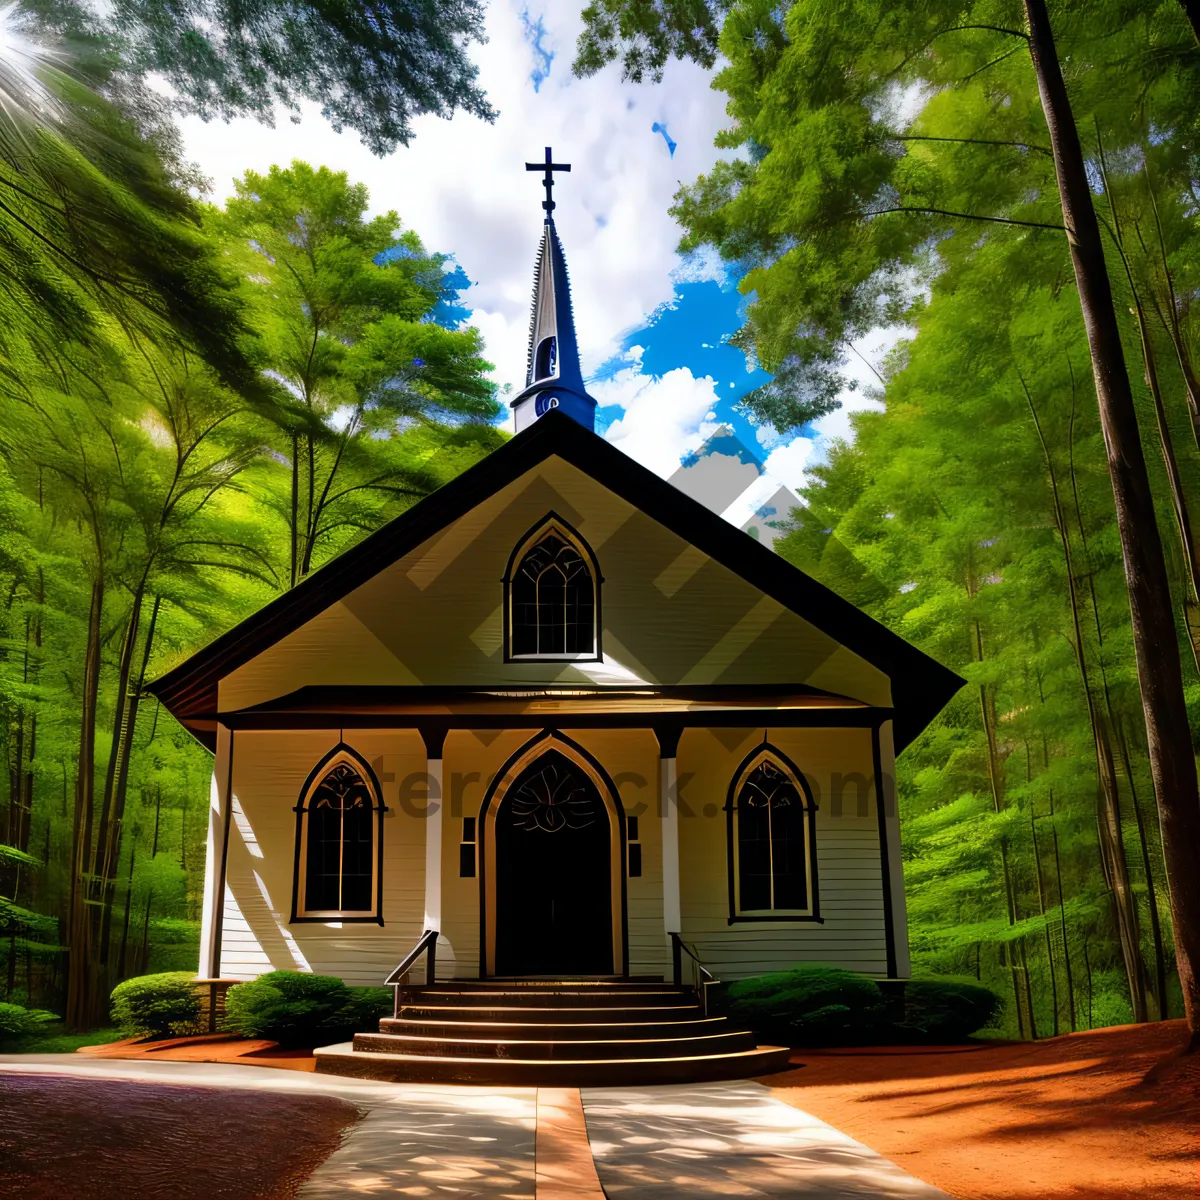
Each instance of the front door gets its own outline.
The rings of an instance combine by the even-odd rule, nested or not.
[[[558,751],[548,750],[522,772],[503,796],[496,818],[496,919],[495,974],[502,976],[545,976],[608,975],[613,973],[612,841],[608,811],[594,783],[574,762]]]

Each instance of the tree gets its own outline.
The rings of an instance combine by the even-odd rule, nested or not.
[[[372,151],[382,156],[411,141],[413,118],[429,113],[448,118],[458,109],[489,121],[496,115],[476,83],[477,70],[467,54],[470,43],[484,41],[484,10],[479,0],[388,0],[368,7],[343,0],[286,4],[274,0],[234,3],[229,0],[190,0],[166,6],[142,0],[120,0],[112,7],[85,0],[60,0],[44,7],[42,16],[52,28],[88,50],[91,68],[121,90],[151,74],[162,76],[178,93],[174,108],[211,120],[250,115],[271,124],[277,104],[297,115],[302,99],[316,102],[335,129],[353,128]]]
[[[1181,980],[1192,1030],[1200,1031],[1200,994],[1188,962],[1200,960],[1200,889],[1186,866],[1187,849],[1200,840],[1200,809],[1168,573],[1122,340],[1131,330],[1118,319],[1106,253],[1091,194],[1105,188],[1104,158],[1127,177],[1152,161],[1167,168],[1168,183],[1150,194],[1194,204],[1193,172],[1179,167],[1195,134],[1200,57],[1179,5],[1056,7],[1053,32],[1046,3],[890,6],[866,0],[837,8],[802,1],[785,10],[754,0],[729,8],[719,42],[728,60],[716,83],[729,93],[733,126],[718,143],[747,150],[680,193],[675,210],[685,229],[684,248],[710,243],[743,270],[742,288],[755,296],[741,340],[771,369],[794,362],[812,372],[834,371],[858,335],[903,313],[919,320],[918,284],[961,277],[992,242],[1020,243],[1035,272],[1046,238],[1066,251],[1071,273],[1050,267],[1057,287],[1074,275],[1103,424],[1127,580],[1150,760],[1168,864]],[[659,47],[680,49],[669,33],[685,6],[668,4],[657,18],[634,3],[589,10],[594,36],[630,53],[650,22]],[[1188,318],[1186,297],[1178,304],[1163,243],[1163,286],[1155,301],[1178,360],[1188,402],[1196,401],[1188,340],[1178,326]],[[1164,402],[1158,424],[1167,468],[1171,472],[1170,411]],[[1188,515],[1182,477],[1171,483],[1177,519]],[[1149,390],[1156,390],[1151,339],[1141,339]],[[1102,765],[1115,754],[1115,734],[1101,725]],[[1085,161],[1080,134],[1095,126],[1095,155]],[[1182,558],[1192,561],[1186,520],[1178,519]],[[1062,75],[1062,61],[1071,62],[1071,98]]]
[[[1195,1050],[1200,1044],[1200,882],[1194,870],[1194,848],[1200,844],[1200,788],[1184,702],[1183,679],[1167,574],[1107,267],[1078,134],[1044,0],[1025,0],[1031,54],[1051,141],[1061,203],[1089,345],[1116,506],[1130,600],[1135,653],[1168,874],[1180,980]]]
[[[12,372],[41,351],[67,341],[96,343],[105,334],[98,313],[111,314],[126,330],[155,339],[183,339],[219,367],[228,382],[250,388],[254,378],[240,346],[241,331],[228,275],[198,228],[198,207],[167,175],[155,151],[119,112],[60,66],[61,57],[35,41],[13,6],[3,12],[5,53],[0,58],[0,321],[5,329],[0,355]]]
[[[466,444],[495,444],[490,424],[498,413],[477,330],[449,330],[424,319],[441,296],[443,259],[426,253],[413,232],[402,233],[394,211],[367,219],[368,196],[364,186],[350,184],[346,175],[296,162],[289,168],[274,167],[266,174],[246,173],[222,214],[212,213],[211,226],[234,251],[267,368],[284,384],[290,397],[275,408],[275,419],[285,436],[292,477],[285,514],[290,534],[289,576],[293,584],[311,571],[319,552],[345,543],[346,533],[375,527],[387,507],[429,493],[444,476],[446,452]]]

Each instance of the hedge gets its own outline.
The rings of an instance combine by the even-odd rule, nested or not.
[[[902,1011],[885,997],[874,980],[862,974],[827,966],[809,965],[730,983],[718,999],[719,1008],[736,1021],[781,1044],[807,1046],[961,1041],[988,1023],[1000,1008],[999,996],[975,980],[951,977],[913,979],[904,984]]]
[[[224,1028],[247,1037],[267,1038],[286,1046],[307,1046],[344,1039],[357,1032],[378,1028],[379,1017],[392,1013],[393,999],[390,990],[382,987],[350,988],[340,978],[293,971],[273,971],[231,988],[226,997]]]
[[[201,1003],[193,972],[177,971],[135,977],[116,985],[111,994],[111,1012],[114,1023],[127,1035],[160,1037],[194,1032],[200,1017]]]
[[[59,1020],[55,1014],[43,1010],[31,1009],[12,1003],[0,1002],[0,1041],[21,1038],[40,1031],[44,1024]]]

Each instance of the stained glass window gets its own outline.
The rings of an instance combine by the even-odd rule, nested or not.
[[[526,552],[515,569],[510,585],[511,649],[512,656],[586,656],[595,654],[596,582],[587,562],[574,545],[554,531],[549,531]]]
[[[369,914],[374,912],[374,878],[376,809],[371,789],[358,771],[349,763],[342,761],[326,773],[310,796],[303,816],[307,822],[304,903],[305,912],[320,913]]]
[[[810,818],[803,797],[791,775],[769,759],[763,759],[744,779],[736,798],[738,873],[738,907],[741,912],[766,912],[780,910],[804,912],[810,907],[807,823]]]

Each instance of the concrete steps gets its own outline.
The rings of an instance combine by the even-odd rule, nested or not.
[[[654,982],[593,981],[483,980],[410,989],[398,1017],[382,1019],[379,1032],[359,1033],[352,1042],[316,1050],[316,1069],[320,1072],[380,1080],[523,1086],[593,1086],[704,1081],[750,1077],[783,1068],[789,1059],[786,1047],[756,1047],[753,1035],[732,1025],[725,1017],[707,1017],[691,992]]]

